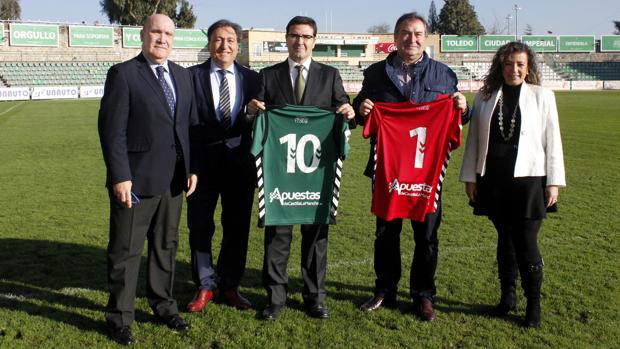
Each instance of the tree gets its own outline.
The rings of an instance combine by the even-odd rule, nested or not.
[[[18,0],[0,0],[0,19],[5,20],[21,20],[21,8]]]
[[[107,15],[110,22],[125,25],[142,25],[148,16],[158,13],[167,15],[176,22],[182,21],[176,25],[182,27],[181,23],[191,28],[195,22],[195,18],[192,6],[185,0],[100,0],[101,12]],[[177,16],[177,3],[181,4],[179,13]]]
[[[438,17],[434,0],[432,0],[430,5],[428,19],[428,23],[429,27],[428,29],[429,33],[437,33],[439,29],[439,17]]]
[[[440,12],[439,17],[439,33],[442,34],[469,35],[481,35],[485,34],[485,30],[479,21],[476,13],[473,7],[468,0],[445,0],[445,3]]]
[[[502,34],[504,30],[503,26],[500,22],[496,16],[494,20],[494,21],[491,25],[487,25],[485,29],[487,34],[491,34],[493,35],[498,34]]]
[[[382,23],[380,24],[374,25],[368,28],[367,31],[368,33],[379,34],[389,33],[390,29],[390,25],[386,23]]]
[[[530,24],[526,24],[523,34],[524,35],[532,35],[534,31],[533,32],[533,28]]]
[[[178,27],[183,28],[193,28],[196,21],[196,17],[193,12],[193,6],[189,4],[188,0],[180,0],[181,5],[179,11],[176,17],[176,23]]]
[[[620,35],[620,21],[613,21],[615,26],[615,30],[614,34],[619,35]]]

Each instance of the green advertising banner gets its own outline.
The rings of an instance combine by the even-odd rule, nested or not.
[[[175,32],[175,36],[173,44],[173,48],[197,48],[201,49],[207,46],[208,40],[206,30],[178,29]],[[141,43],[140,34],[141,28],[135,27],[123,27],[123,47],[128,48],[141,48]]]
[[[557,52],[558,46],[557,36],[547,35],[523,35],[521,38],[523,43],[524,43],[531,47],[534,51],[539,52]]]
[[[477,36],[473,35],[466,35],[462,36],[454,35],[441,35],[441,52],[463,52],[478,51],[478,40]]]
[[[173,46],[175,48],[196,48],[201,49],[206,47],[208,43],[207,30],[179,29],[175,30],[175,36]]]
[[[122,27],[123,41],[123,48],[140,48],[142,43],[141,44],[140,34],[141,28],[137,27]]]
[[[59,44],[59,25],[36,24],[10,23],[10,46],[53,46],[57,47]]]
[[[574,35],[570,36],[559,36],[559,52],[595,52],[595,40],[594,36],[584,35]]]
[[[620,52],[620,35],[603,35],[601,36],[600,47],[600,51],[603,52]]]
[[[494,52],[500,47],[510,42],[516,41],[516,35],[480,35],[479,38],[479,52]]]
[[[73,26],[69,25],[69,46],[76,47],[114,47],[113,32],[113,27],[87,26]]]

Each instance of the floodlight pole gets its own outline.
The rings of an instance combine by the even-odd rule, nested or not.
[[[519,4],[514,4],[513,8],[515,12],[515,39],[518,35],[518,11],[522,9],[522,8],[517,5]]]
[[[506,29],[508,36],[510,33],[510,20],[512,19],[512,15],[510,14],[508,14],[505,19],[506,19],[507,27],[506,25]]]

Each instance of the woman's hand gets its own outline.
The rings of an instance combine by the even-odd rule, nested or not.
[[[559,188],[558,186],[550,185],[552,186],[547,186],[545,190],[546,203],[546,207],[549,207],[557,203],[559,192]]]
[[[477,186],[475,182],[466,182],[465,185],[465,190],[468,197],[471,202],[475,202],[476,196],[476,188]]]

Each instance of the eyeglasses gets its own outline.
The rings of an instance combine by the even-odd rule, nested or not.
[[[297,39],[302,40],[300,39],[306,40],[310,40],[314,38],[314,35],[310,35],[306,34],[302,35],[303,34],[297,34],[290,33],[286,34],[286,37],[293,40]]]

